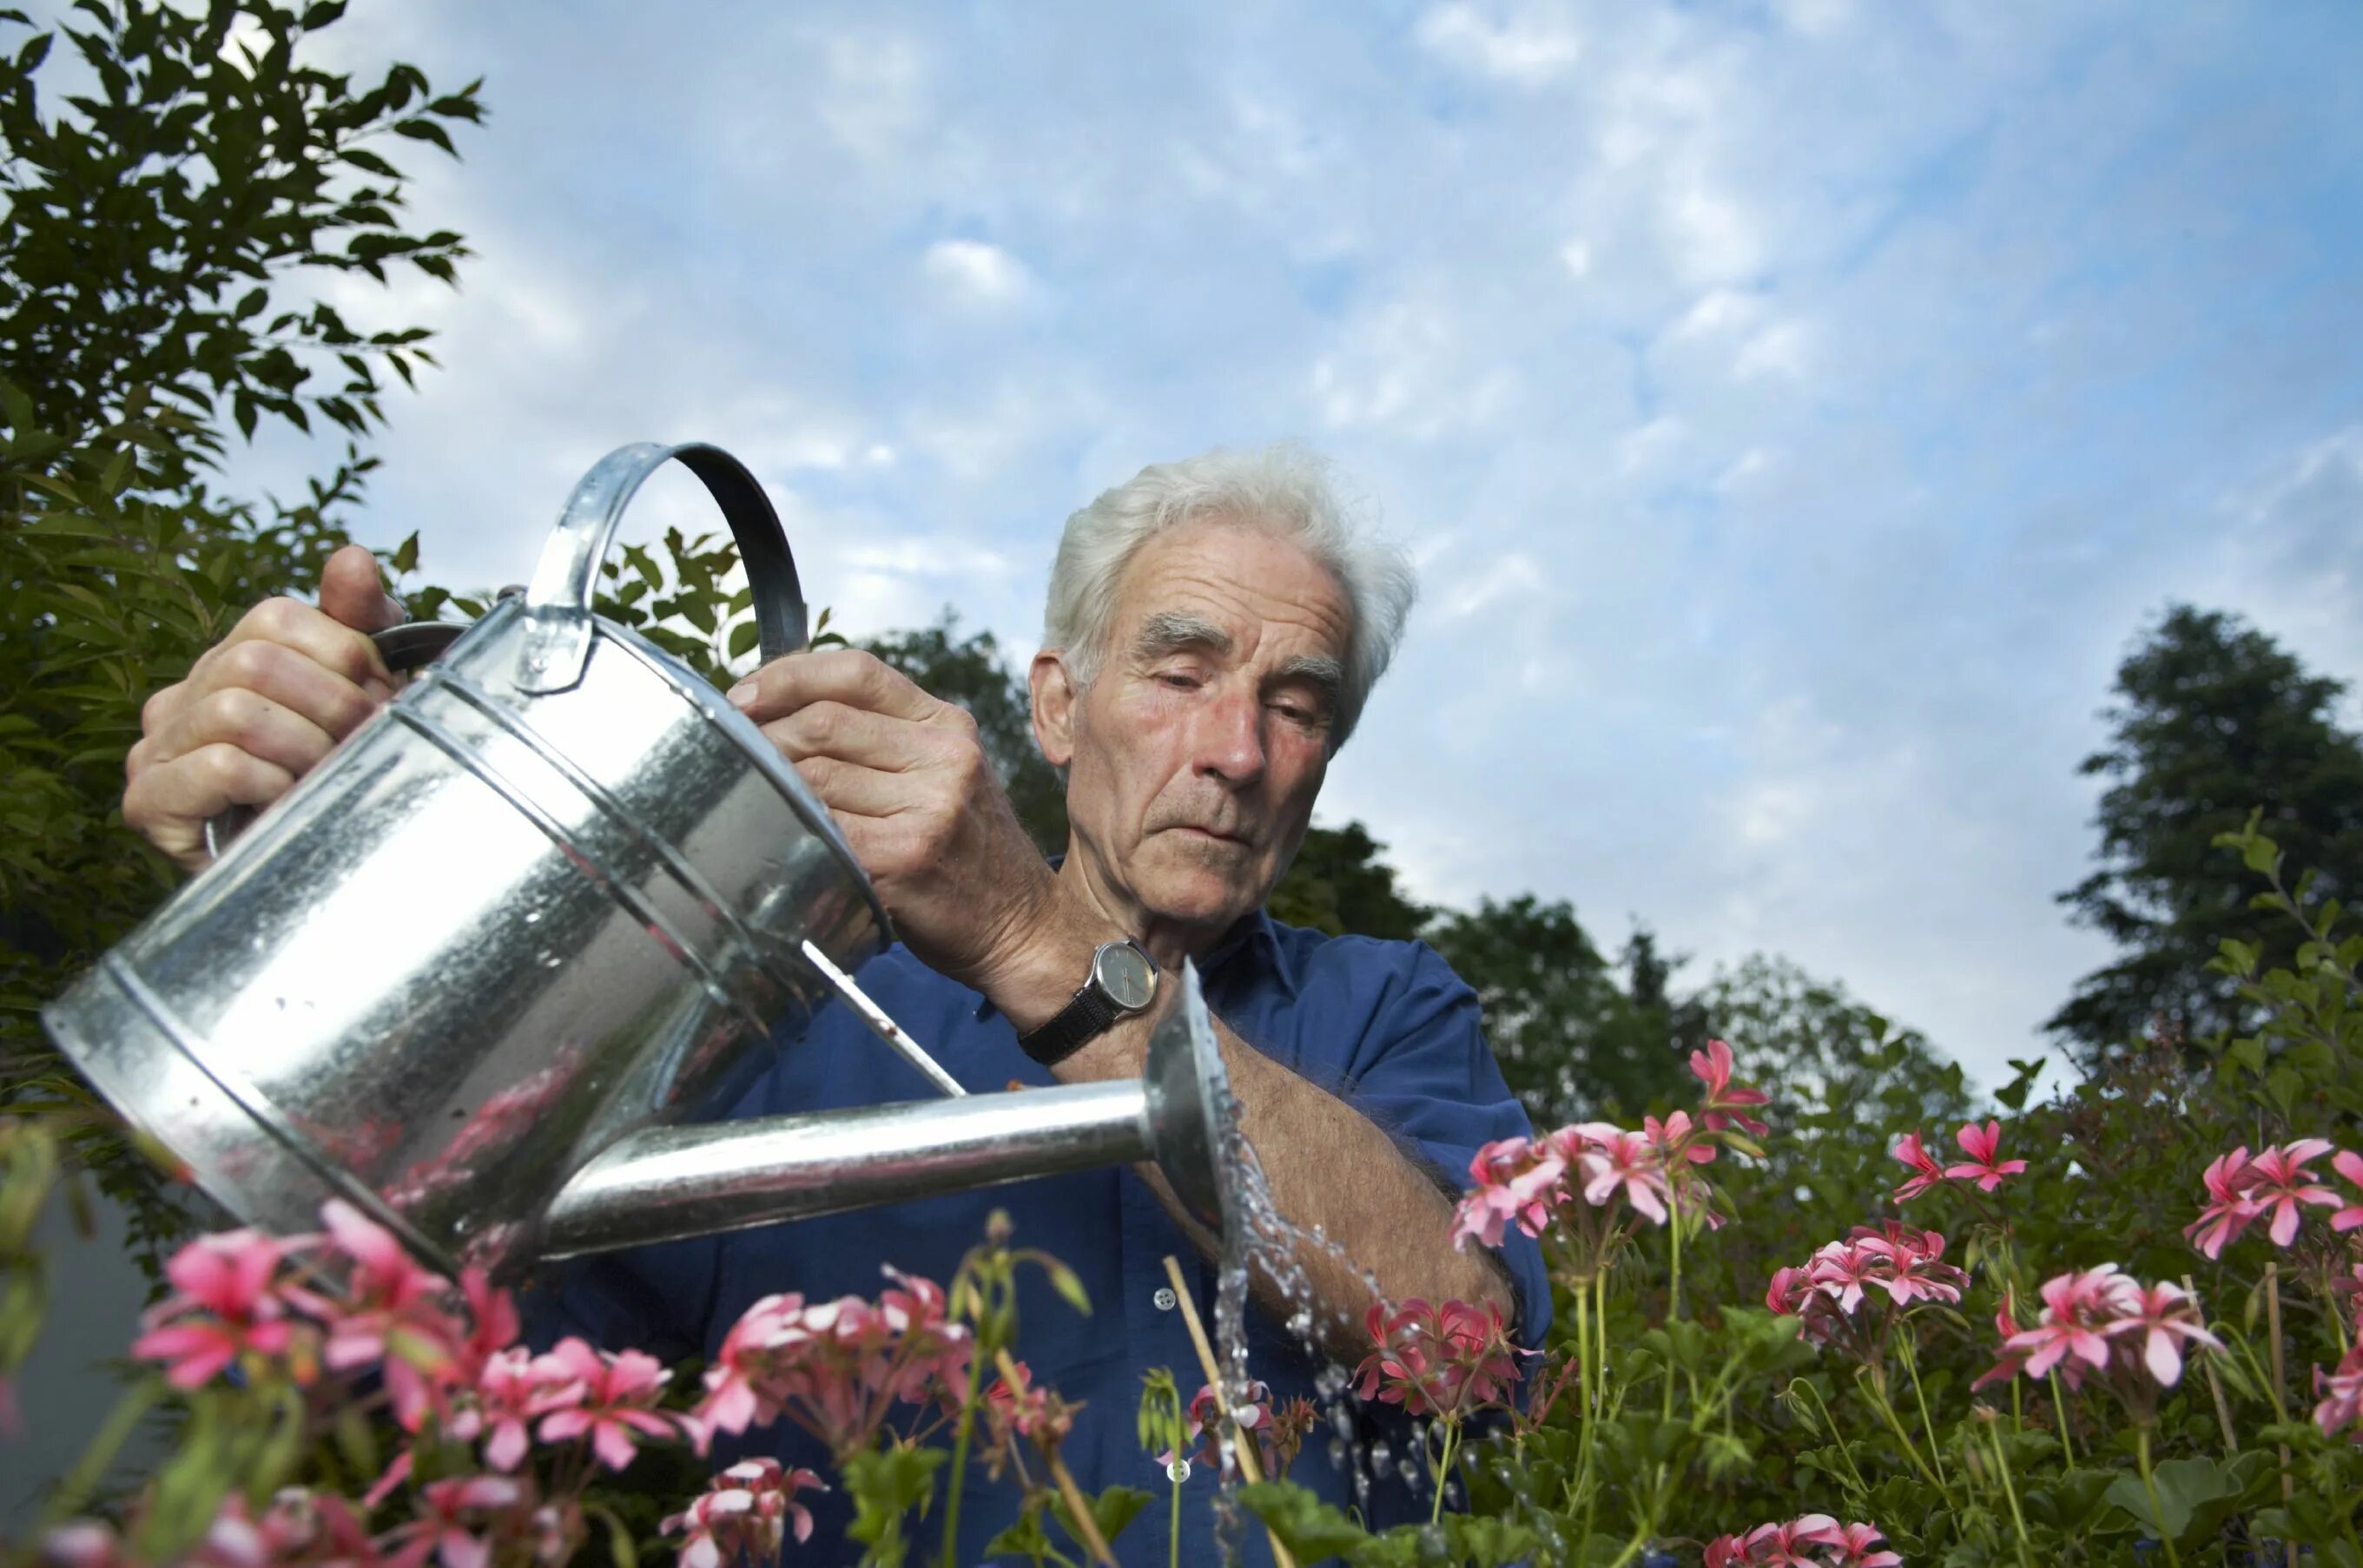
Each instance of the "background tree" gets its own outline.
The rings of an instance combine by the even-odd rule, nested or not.
[[[1274,918],[1285,923],[1319,930],[1334,935],[1355,934],[1394,940],[1416,939],[1436,911],[1407,898],[1398,885],[1397,872],[1381,858],[1385,846],[1373,839],[1360,821],[1350,821],[1340,828],[1310,827],[1295,859],[1274,889],[1267,906]]]
[[[171,870],[119,823],[117,800],[143,698],[176,678],[257,599],[313,585],[326,556],[348,539],[340,520],[373,464],[353,446],[300,504],[261,507],[208,488],[230,426],[250,433],[265,416],[309,430],[316,417],[356,438],[381,422],[381,370],[407,381],[426,357],[420,328],[361,334],[303,292],[303,278],[322,269],[385,278],[399,264],[449,282],[465,249],[451,232],[412,233],[402,218],[405,177],[385,152],[407,140],[451,150],[447,124],[481,118],[474,87],[439,95],[416,68],[397,63],[372,85],[310,65],[303,40],[338,20],[339,4],[296,10],[258,0],[191,10],[162,4],[82,0],[54,27],[0,12],[0,768],[9,783],[0,808],[0,1097],[11,1112],[88,1106],[82,1151],[133,1209],[135,1231],[170,1229],[172,1215],[41,1034],[35,1009],[149,910],[171,883]],[[61,43],[80,58],[80,93],[43,94],[44,64]]]
[[[2094,821],[2102,835],[2093,873],[2058,897],[2077,922],[2102,931],[2120,946],[2122,956],[2085,977],[2047,1025],[2091,1060],[2142,1039],[2160,1013],[2192,1039],[2246,1026],[2253,1010],[2240,999],[2230,977],[2207,970],[2222,939],[2251,930],[2250,880],[2235,857],[2213,847],[2215,835],[2242,829],[2253,809],[2295,864],[2316,867],[2319,893],[2350,901],[2363,886],[2363,743],[2335,722],[2343,682],[2310,673],[2269,637],[2232,615],[2175,604],[2119,668],[2107,717],[2113,730],[2111,745],[2084,760],[2081,771],[2108,780]],[[2288,936],[2263,958],[2268,966],[2288,965],[2292,945]]]

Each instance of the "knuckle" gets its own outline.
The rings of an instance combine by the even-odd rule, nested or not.
[[[276,639],[294,635],[302,628],[307,616],[316,613],[308,606],[291,597],[282,595],[264,600],[252,608],[241,621],[241,628],[261,637]]]
[[[227,744],[249,750],[266,730],[272,705],[269,701],[242,687],[227,687],[210,693],[202,705],[202,732],[209,741]]]
[[[175,682],[152,692],[141,705],[140,717],[143,738],[154,736],[172,718],[185,694],[186,682]]]
[[[221,689],[241,688],[251,689],[270,679],[282,667],[290,651],[275,641],[248,640],[236,644],[223,652],[216,671]]]

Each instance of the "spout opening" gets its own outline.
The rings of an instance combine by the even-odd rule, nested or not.
[[[1179,1003],[1152,1032],[1144,1075],[1151,1143],[1157,1163],[1183,1206],[1198,1220],[1227,1238],[1234,1218],[1230,1182],[1225,1181],[1223,1165],[1235,1143],[1234,1100],[1194,963],[1183,961]]]

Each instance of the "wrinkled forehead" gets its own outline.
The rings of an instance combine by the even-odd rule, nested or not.
[[[1177,525],[1148,540],[1134,554],[1119,579],[1109,630],[1112,652],[1149,658],[1193,647],[1226,655],[1250,652],[1259,659],[1342,661],[1352,632],[1348,596],[1331,570],[1303,546],[1253,523],[1218,517]]]

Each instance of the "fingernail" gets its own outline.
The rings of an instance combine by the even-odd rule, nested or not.
[[[750,712],[758,691],[758,682],[751,678],[740,681],[730,689],[727,695],[729,701],[743,712]]]

